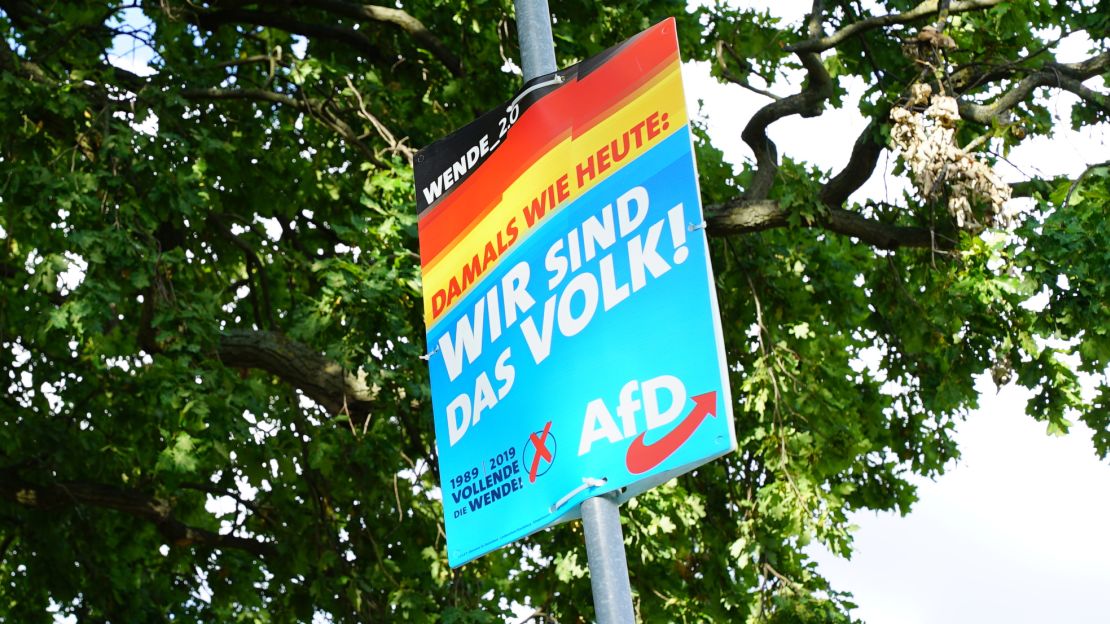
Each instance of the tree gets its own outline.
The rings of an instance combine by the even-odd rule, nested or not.
[[[498,621],[510,600],[535,606],[535,621],[586,622],[592,615],[580,527],[566,524],[452,571],[446,563],[425,365],[411,165],[414,151],[513,95],[520,78],[505,68],[516,51],[511,2],[403,2],[386,7],[339,0],[99,2],[0,0],[0,362],[7,373],[0,414],[0,621],[51,621],[48,606],[86,621],[310,621],[316,614],[340,621]],[[711,62],[719,79],[769,96],[742,134],[756,158],[734,171],[699,129],[698,152],[732,377],[740,451],[630,502],[624,525],[639,614],[646,621],[850,621],[850,599],[819,576],[800,548],[814,538],[842,555],[851,551],[846,513],[860,508],[907,511],[915,499],[907,474],[936,475],[958,455],[952,428],[977,402],[972,378],[985,371],[1035,390],[1029,413],[1060,433],[1077,417],[1092,427],[1099,456],[1110,454],[1110,408],[1104,371],[1110,362],[1110,245],[1110,167],[1093,166],[1077,179],[1030,179],[1003,185],[990,167],[1013,146],[1055,130],[1040,93],[1065,90],[1078,97],[1073,126],[1104,123],[1110,113],[1110,12],[1105,1],[888,0],[868,9],[855,0],[816,1],[805,23],[784,24],[754,10],[651,0],[610,6],[576,1],[552,3],[560,64],[581,60],[676,12],[684,58]],[[768,128],[792,116],[813,117],[844,104],[845,82],[853,76],[868,85],[858,108],[871,122],[845,153],[845,168],[829,173],[778,154]],[[916,190],[890,203],[850,200],[885,153],[897,158]],[[1081,33],[1091,39],[1089,58],[1066,64],[1053,56],[1060,39]],[[1096,375],[1099,395],[1087,401],[1078,392],[1078,374]],[[134,48],[150,57],[148,73],[118,60]],[[1035,209],[1014,213],[1008,197],[1032,197]],[[1038,291],[1048,294],[1043,310],[1021,305]],[[877,355],[873,368],[857,364],[866,350]]]

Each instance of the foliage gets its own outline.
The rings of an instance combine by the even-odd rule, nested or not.
[[[49,622],[48,606],[84,621],[365,621],[498,622],[512,601],[537,608],[536,621],[585,622],[593,616],[580,525],[567,523],[452,571],[446,562],[424,353],[411,164],[413,147],[429,143],[511,96],[521,81],[505,64],[516,55],[509,0],[405,0],[393,8],[330,0],[283,3],[165,0],[36,3],[0,0],[0,367],[6,374],[0,406],[0,622]],[[985,372],[1034,390],[1029,413],[1060,433],[1077,417],[1092,427],[1100,457],[1110,454],[1109,362],[1110,168],[1093,166],[1079,179],[1034,179],[1012,184],[1013,195],[1033,198],[1012,231],[969,231],[948,212],[942,192],[928,188],[888,205],[850,200],[889,146],[892,107],[909,105],[915,84],[957,99],[960,118],[953,139],[987,163],[1015,145],[1054,131],[1042,90],[1066,90],[1078,96],[1076,127],[1108,119],[1106,3],[978,0],[924,3],[888,0],[867,13],[855,1],[816,2],[817,14],[797,24],[726,4],[685,12],[685,3],[640,0],[610,5],[579,1],[553,3],[559,62],[571,63],[603,50],[668,15],[678,14],[684,57],[709,62],[720,80],[775,96],[748,124],[743,136],[756,158],[733,171],[702,128],[696,131],[734,397],[739,451],[627,504],[624,527],[639,616],[645,621],[850,622],[852,603],[819,575],[802,548],[814,539],[845,556],[852,550],[847,513],[861,509],[908,511],[916,498],[910,475],[936,476],[958,456],[952,428],[977,402],[972,378]],[[871,122],[832,175],[778,153],[766,130],[779,120],[842,106],[848,79],[867,84],[859,109]],[[1083,31],[1091,39],[1091,56],[1078,64],[1055,60],[1059,36]],[[1079,392],[1078,373],[1095,375],[1098,396],[1088,400]],[[1026,302],[1039,292],[1047,301],[1041,310]]]

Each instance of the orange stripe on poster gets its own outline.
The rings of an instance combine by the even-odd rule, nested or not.
[[[502,193],[507,180],[516,180],[559,143],[569,139],[576,139],[636,99],[641,97],[667,76],[667,70],[679,61],[677,52],[645,74],[649,78],[634,91],[630,92],[607,109],[587,119],[580,114],[575,118],[571,128],[566,129],[536,151],[532,161],[517,163],[512,171],[508,171],[496,178],[484,178],[480,180],[467,180],[475,194],[475,198],[489,198],[484,205],[479,204],[480,200],[476,199],[469,205],[475,214],[470,223],[463,224],[464,215],[460,214],[452,221],[456,229],[455,237],[430,259],[426,256],[432,251],[422,244],[421,250],[424,255],[421,262],[426,268],[441,260],[443,255],[463,240],[470,231],[489,214],[503,198]]]
[[[577,135],[589,129],[593,123],[639,92],[678,58],[673,35],[665,36],[649,31],[653,36],[637,38],[594,72],[561,87],[532,106],[506,136],[505,141],[478,170],[422,215],[419,224],[422,265],[426,265],[437,257],[498,200],[507,180],[513,180],[535,163],[552,141],[573,132]]]
[[[499,201],[482,209],[483,217],[476,221],[441,254],[423,267],[425,321],[429,328],[448,311],[507,253],[563,206],[571,202],[685,125],[687,120],[681,85],[680,63],[675,59],[620,108],[604,118],[594,117],[590,129],[573,138],[568,136],[550,148],[508,185],[503,182]]]

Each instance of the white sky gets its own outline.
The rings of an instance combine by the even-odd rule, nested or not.
[[[1044,426],[1023,414],[1027,392],[1010,386],[997,395],[990,381],[980,383],[984,405],[959,427],[957,438],[964,453],[960,463],[936,481],[920,480],[920,500],[909,515],[858,513],[851,518],[860,527],[856,534],[856,554],[849,562],[814,547],[810,550],[821,570],[839,589],[853,592],[860,608],[853,614],[871,624],[901,624],[1006,622],[1010,624],[1054,622],[1077,624],[1107,622],[1106,592],[1110,584],[1110,533],[1105,529],[1110,510],[1110,466],[1096,460],[1087,427],[1078,426],[1066,437],[1048,437]]]
[[[850,520],[857,525],[853,560],[842,560],[816,545],[809,550],[822,572],[838,590],[853,592],[858,609],[852,615],[872,624],[1110,622],[1105,595],[1110,588],[1110,531],[1105,529],[1110,513],[1110,462],[1098,462],[1090,440],[1091,431],[1078,423],[1066,438],[1047,437],[1044,426],[1024,414],[1027,392],[1011,386],[998,393],[990,380],[979,379],[982,407],[959,426],[957,438],[963,458],[937,481],[919,479],[919,500],[909,515],[868,512],[854,514]],[[735,86],[720,85],[708,78],[708,66],[688,64],[684,75],[691,114],[696,114],[698,98],[715,144],[734,165],[753,157],[739,135],[752,114],[770,100]],[[781,153],[837,172],[847,160],[851,145],[865,124],[848,97],[843,108],[812,119],[789,118],[771,126],[769,133]],[[1080,134],[1063,129],[1050,139],[1036,139],[1012,151],[999,170],[1008,182],[1034,175],[1077,174],[1088,165],[1106,160],[1108,130],[1103,126]],[[891,178],[892,157],[883,156],[875,175],[852,199],[897,197],[908,182]],[[1049,106],[1066,129],[1073,95],[1051,95]],[[1087,52],[1085,41],[1072,41],[1058,52],[1062,61],[1080,60]],[[800,20],[804,8],[788,17]]]

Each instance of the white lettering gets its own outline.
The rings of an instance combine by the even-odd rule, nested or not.
[[[587,454],[591,449],[593,443],[601,439],[607,439],[611,442],[619,442],[622,438],[621,434],[608,409],[601,399],[595,399],[587,405],[578,453],[579,456]]]
[[[534,305],[535,301],[526,289],[530,278],[530,266],[526,261],[519,263],[509,270],[502,278],[502,287],[505,312],[505,327],[509,328],[515,324],[518,310],[522,313],[526,312]]]
[[[430,204],[434,202],[443,192],[443,175],[441,174],[438,178],[430,183],[423,191],[427,203]]]
[[[548,289],[552,290],[558,286],[564,278],[568,270],[568,260],[559,253],[563,248],[563,240],[558,240],[549,248],[545,257],[545,268],[554,274],[548,281]]]
[[[629,296],[629,287],[628,283],[617,286],[613,259],[612,254],[601,259],[599,263],[599,268],[601,276],[601,286],[603,305],[604,310],[607,311],[614,307]]]
[[[585,261],[591,261],[597,254],[599,246],[601,250],[607,249],[615,243],[617,234],[614,224],[612,207],[610,203],[602,211],[602,221],[599,221],[596,215],[590,217],[584,221],[581,227],[582,231],[582,239]]]
[[[644,382],[642,389],[644,410],[647,429],[653,429],[668,424],[676,418],[682,410],[687,400],[686,391],[682,382],[676,377],[669,375],[664,375]],[[657,394],[658,390],[664,390],[669,393],[671,400],[670,406],[664,411],[659,411],[659,398]]]
[[[498,400],[504,399],[511,389],[515,379],[515,369],[512,365],[507,363],[508,360],[511,355],[511,351],[508,347],[501,355],[497,361],[495,367],[495,379],[504,383],[498,390]]]
[[[536,330],[534,318],[530,317],[522,322],[521,329],[532,356],[536,364],[541,363],[550,354],[556,305],[556,297],[552,296],[544,303],[543,318],[543,328],[541,333]]]
[[[637,392],[639,388],[639,384],[635,379],[625,384],[622,388],[619,395],[620,399],[617,409],[617,414],[621,418],[624,436],[627,438],[636,434],[637,428],[635,420],[635,414],[641,407],[641,402],[633,398],[633,393]]]
[[[463,436],[469,427],[471,412],[471,402],[469,396],[464,393],[455,398],[447,407],[447,418],[450,446],[455,445]],[[456,418],[456,414],[460,414],[461,418]]]
[[[501,334],[500,306],[498,304],[498,290],[495,284],[486,295],[486,306],[489,312],[489,331],[491,343],[497,340]]]
[[[671,268],[656,249],[662,231],[663,221],[652,224],[647,233],[646,243],[639,235],[628,242],[628,251],[630,267],[632,290],[636,292],[646,285],[645,269],[650,272],[653,278],[658,278]]]
[[[480,298],[476,303],[473,311],[474,321],[472,325],[469,320],[469,315],[463,315],[457,322],[454,334],[455,340],[451,339],[450,333],[445,334],[439,338],[439,345],[450,380],[454,381],[462,371],[464,355],[469,363],[473,363],[481,353],[485,306],[486,299]]]
[[[646,189],[638,186],[631,189],[618,198],[617,205],[620,234],[622,238],[626,236],[640,225],[647,216],[649,199]],[[636,214],[629,214],[629,202],[635,202]]]
[[[583,273],[576,276],[570,281],[560,297],[558,309],[558,320],[560,332],[567,337],[573,336],[581,332],[588,324],[596,311],[598,299],[598,287],[596,277],[589,273]],[[573,296],[580,291],[585,299],[581,313],[575,316],[572,311]]]
[[[589,453],[594,443],[604,439],[614,443],[637,436],[643,425],[645,431],[664,426],[674,421],[682,411],[687,401],[687,392],[681,380],[671,375],[662,375],[642,382],[631,380],[624,384],[619,392],[616,412],[621,424],[620,430],[603,398],[593,399],[587,403],[580,440],[579,456]],[[665,391],[669,398],[669,404],[665,410],[660,409],[660,391]],[[644,418],[639,424],[636,416],[642,411]]]
[[[497,402],[497,398],[493,390],[492,385],[486,373],[482,372],[476,377],[475,384],[472,423],[476,425],[480,421],[481,413],[484,409],[492,408],[496,406]]]

